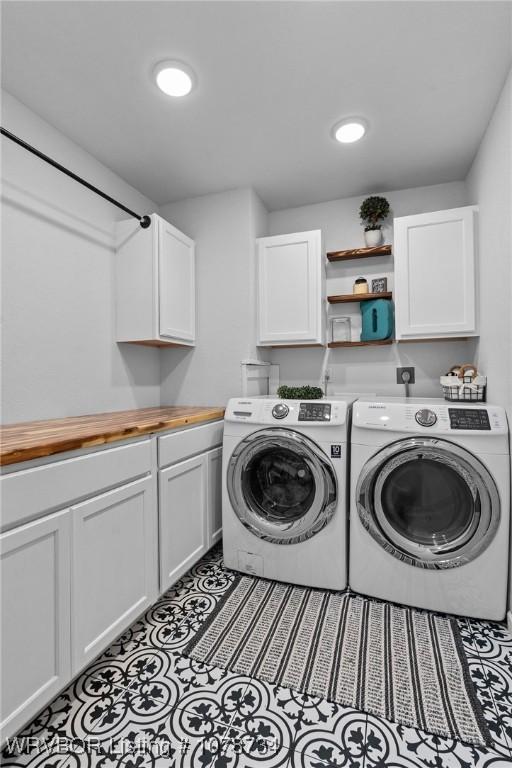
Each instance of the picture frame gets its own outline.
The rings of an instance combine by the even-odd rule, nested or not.
[[[385,277],[378,278],[372,279],[371,284],[371,293],[383,293],[387,292],[387,278]]]

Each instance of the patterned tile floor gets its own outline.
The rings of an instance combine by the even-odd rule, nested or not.
[[[211,551],[33,721],[18,737],[18,748],[12,756],[4,749],[1,765],[37,768],[257,768],[441,768],[512,768],[512,637],[498,624],[461,619],[460,624],[471,673],[495,742],[492,749],[481,749],[389,722],[356,710],[192,661],[180,654],[231,583],[233,575],[223,568],[219,546]]]

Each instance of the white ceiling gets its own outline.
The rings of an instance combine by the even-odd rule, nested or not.
[[[253,186],[271,210],[375,191],[426,185],[464,178],[491,114],[511,61],[510,2],[135,2],[3,2],[3,81],[6,89],[159,204],[241,186]],[[182,59],[196,71],[199,87],[187,98],[173,101],[159,92],[149,76],[155,64],[162,59]],[[370,121],[370,132],[359,144],[342,146],[334,142],[329,133],[336,120],[358,114]]]

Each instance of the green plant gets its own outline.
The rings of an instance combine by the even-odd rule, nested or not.
[[[291,387],[283,385],[278,388],[277,393],[278,397],[282,399],[291,399],[295,400],[300,399],[304,400],[321,399],[323,396],[323,392],[321,388],[308,386],[296,387]]]
[[[372,230],[381,229],[382,224],[377,222],[384,220],[388,216],[390,209],[389,203],[384,197],[376,196],[370,196],[364,200],[360,207],[359,215],[364,225],[364,231],[368,231]]]

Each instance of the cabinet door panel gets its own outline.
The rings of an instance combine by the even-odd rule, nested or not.
[[[322,314],[323,310],[321,237],[319,231],[314,231],[280,236],[263,238],[258,241],[258,306],[259,344],[322,343]]]
[[[207,505],[206,496],[207,468],[205,454],[182,462],[159,472],[160,555],[160,585],[162,592],[173,584],[207,551]]]
[[[470,334],[476,332],[474,262],[474,208],[461,208],[395,219],[395,291],[397,338]]]
[[[151,466],[151,439],[143,439],[135,443],[116,446],[62,460],[55,460],[40,466],[35,466],[6,474],[0,477],[0,495],[2,502],[2,512],[0,525],[12,528],[56,509],[65,507],[82,498],[87,498],[128,482],[149,473]]]
[[[223,439],[223,420],[189,428],[158,437],[158,466],[164,468],[198,454],[204,453],[221,444]]]
[[[163,219],[159,219],[159,327],[161,335],[186,342],[195,342],[195,261],[194,242]]]
[[[157,592],[157,553],[156,549],[157,515],[153,477],[146,477],[73,507],[73,586],[72,603],[73,625],[73,674],[93,658],[152,602]]]
[[[1,735],[2,739],[12,735],[58,692],[71,679],[70,648],[70,529],[69,509],[28,524],[0,536],[1,562],[1,608],[2,626]]]
[[[214,544],[222,537],[222,448],[217,448],[207,453],[208,465],[208,509],[209,547]]]

